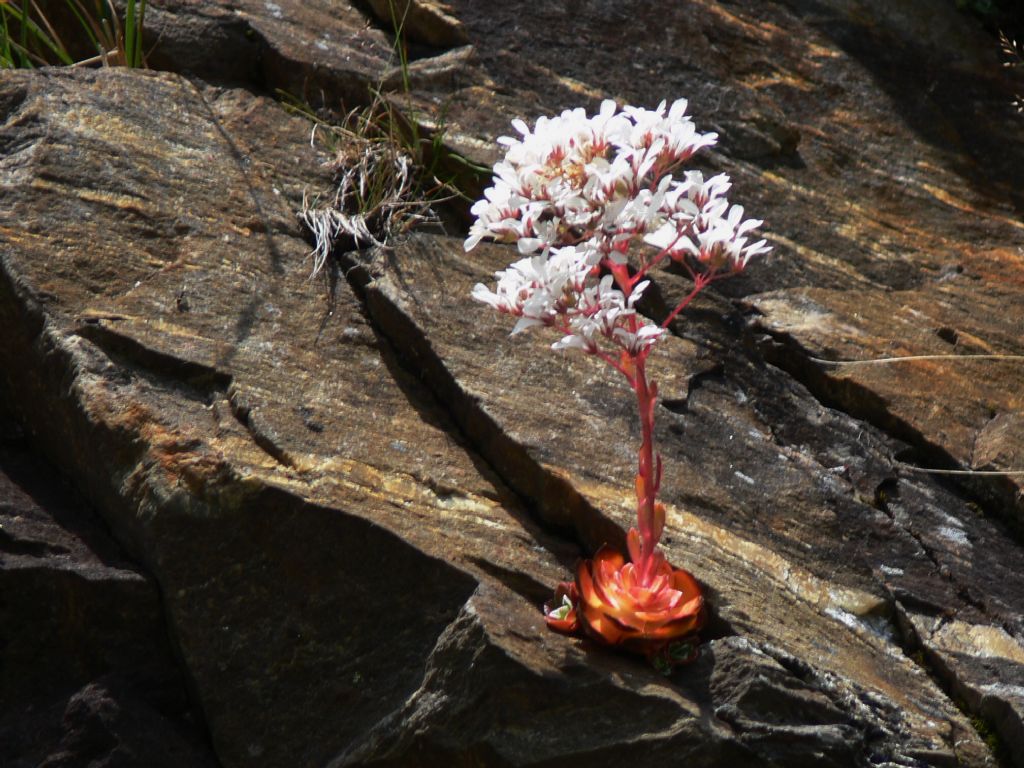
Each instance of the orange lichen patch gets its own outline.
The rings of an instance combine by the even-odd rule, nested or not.
[[[782,41],[787,45],[792,45],[799,43],[792,34],[790,30],[786,30],[771,22],[759,19],[751,20],[726,10],[719,4],[705,0],[697,0],[699,4],[712,14],[730,25],[741,28],[747,35],[765,43],[770,43],[777,49]],[[817,58],[837,58],[843,55],[840,51],[805,40],[798,40],[806,55]]]
[[[552,77],[560,84],[572,92],[593,99],[601,99],[608,98],[609,94],[604,90],[581,81],[567,76],[552,72]]]
[[[983,280],[1007,288],[1011,286],[1024,287],[1024,248],[1011,246],[1004,247],[988,248],[983,250],[964,249],[961,260],[966,270],[973,276],[979,277]]]
[[[819,58],[827,58],[831,59],[843,57],[843,54],[841,51],[814,43],[809,41],[804,42],[807,51],[811,56]]]
[[[982,210],[976,207],[969,202],[942,188],[922,181],[919,186],[934,198],[947,205],[969,214],[995,220],[1019,229],[1024,229],[1024,223],[1012,217],[994,213],[990,208]]]
[[[157,469],[168,487],[182,485],[191,493],[198,495],[211,485],[211,479],[222,473],[227,466],[223,457],[212,451],[199,439],[185,430],[180,430],[162,423],[150,409],[135,401],[126,405],[104,397],[94,391],[98,407],[96,413],[110,428],[132,436],[132,442],[148,446],[145,455],[140,455],[137,468],[146,470]]]
[[[816,86],[807,79],[801,76],[786,72],[777,72],[770,75],[755,75],[745,79],[743,84],[754,90],[758,90],[778,86],[787,86],[801,91],[810,93],[816,91]]]
[[[764,42],[768,42],[780,32],[779,27],[767,22],[752,22],[726,10],[716,3],[709,2],[705,0],[698,0],[699,4],[703,6],[714,15],[744,30],[747,34]]]
[[[83,201],[134,213],[145,219],[156,218],[163,212],[158,207],[142,198],[99,189],[86,189],[44,179],[34,178],[29,185],[34,189],[66,196],[70,198],[75,197]]]
[[[912,230],[907,228],[905,218],[896,208],[891,212],[882,211],[874,204],[860,204],[849,197],[838,200],[832,196],[796,182],[786,176],[770,171],[763,171],[760,175],[761,180],[775,185],[792,196],[829,211],[842,212],[836,218],[840,220],[856,219],[876,225],[880,225],[895,232],[911,232],[916,236],[929,238],[917,247],[932,247],[934,243],[945,243],[941,236],[927,230]],[[913,184],[912,180],[901,178],[895,179],[888,173],[875,169],[868,170],[902,186]],[[777,236],[777,233],[765,233],[770,237]],[[801,131],[805,130],[802,124]]]

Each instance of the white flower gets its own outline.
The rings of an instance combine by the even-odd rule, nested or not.
[[[665,331],[658,326],[639,323],[635,304],[649,285],[649,281],[642,281],[634,287],[628,299],[614,284],[614,278],[607,274],[598,283],[589,285],[580,293],[576,307],[569,314],[569,327],[572,332],[553,344],[552,349],[565,349],[576,348],[591,352],[599,350],[599,337],[603,337],[632,355],[636,355],[644,348],[654,343]]]
[[[633,124],[623,145],[627,152],[635,152],[639,149],[657,146],[668,162],[666,165],[686,160],[701,148],[713,145],[718,140],[715,133],[699,134],[690,118],[684,114],[688,105],[685,99],[678,99],[672,105],[666,117],[664,100],[655,111],[632,107],[625,107],[623,111],[630,117]]]
[[[615,336],[620,343],[630,354],[635,356],[643,349],[654,344],[660,336],[666,332],[666,329],[660,327],[652,324],[643,325],[635,334],[621,327],[616,329]]]
[[[716,143],[716,134],[700,134],[686,113],[687,101],[678,98],[667,109],[664,101],[654,110],[628,106],[620,109],[609,99],[589,118],[583,109],[566,110],[554,117],[540,117],[532,127],[519,118],[512,123],[518,136],[498,139],[507,150],[504,159],[494,165],[494,183],[470,209],[475,218],[464,246],[468,252],[484,238],[515,243],[522,258],[499,273],[494,291],[478,283],[472,297],[519,319],[512,333],[539,324],[567,330],[554,348],[581,348],[592,353],[609,344],[635,356],[658,340],[665,329],[642,322],[633,306],[648,283],[630,284],[623,269],[631,255],[643,270],[662,258],[685,259],[690,268],[712,273],[741,270],[752,257],[770,250],[764,240],[748,243],[748,234],[762,223],[755,219],[744,220],[741,206],[731,206],[725,196],[732,184],[724,173],[705,180],[700,172],[686,171],[677,179],[672,172],[699,149]],[[619,286],[609,270],[618,274]]]
[[[716,271],[724,268],[738,271],[743,269],[752,257],[771,250],[764,239],[748,245],[746,234],[761,225],[762,221],[754,219],[743,220],[743,206],[735,205],[727,208],[727,203],[723,201],[716,208],[715,216],[700,216],[696,230],[696,241],[686,238],[685,247],[698,262],[708,269]]]
[[[576,296],[583,290],[591,268],[592,257],[589,250],[568,246],[551,250],[550,255],[537,255],[521,259],[510,265],[508,269],[496,273],[497,285],[493,292],[480,282],[472,289],[472,298],[487,304],[497,310],[520,318],[512,333],[517,333],[531,326],[552,324],[557,315],[570,313],[576,305]]]

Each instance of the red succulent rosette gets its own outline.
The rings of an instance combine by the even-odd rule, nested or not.
[[[656,559],[652,569],[653,577],[643,584],[637,567],[607,545],[599,550],[593,559],[580,562],[577,574],[581,613],[588,630],[606,643],[646,653],[653,649],[696,632],[704,621],[704,601],[699,585],[689,572],[671,566],[658,551],[650,556]]]
[[[576,583],[559,583],[553,600],[545,606],[546,621],[551,629],[568,634],[581,632],[607,645],[646,655],[659,670],[669,673],[673,666],[691,661],[697,656],[698,644],[696,633],[705,621],[704,600],[699,585],[689,572],[670,565],[658,550],[651,554],[645,584],[639,568],[607,545],[602,547],[591,560],[583,560],[578,564]]]
[[[549,629],[565,634],[576,634],[580,628],[579,616],[576,608],[579,601],[579,595],[576,584],[572,582],[560,582],[556,588],[554,598],[544,605],[545,619]]]

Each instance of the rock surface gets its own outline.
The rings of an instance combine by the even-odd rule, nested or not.
[[[428,128],[444,108],[450,145],[477,163],[494,160],[493,140],[515,115],[534,116],[610,96],[641,104],[687,94],[700,127],[723,134],[706,166],[733,174],[737,199],[769,222],[774,255],[691,310],[653,362],[663,396],[657,441],[664,456],[669,556],[704,582],[714,612],[700,661],[665,680],[640,662],[545,632],[538,607],[580,554],[624,537],[637,431],[628,390],[593,360],[553,354],[469,301],[470,287],[510,261],[509,249],[490,245],[465,256],[459,237],[417,235],[384,252],[344,254],[324,281],[309,281],[308,244],[294,214],[305,192],[324,191],[331,180],[308,148],[309,125],[261,94],[277,89],[358,104],[370,85],[395,83],[389,20],[339,3],[152,3],[153,65],[204,77],[214,85],[165,73],[54,70],[6,75],[0,83],[0,321],[0,385],[38,447],[75,479],[127,555],[115,562],[52,527],[15,535],[41,559],[79,552],[77,570],[97,573],[95,593],[60,585],[70,603],[103,612],[127,604],[140,621],[96,620],[69,666],[55,664],[48,712],[17,758],[68,765],[92,743],[132,750],[207,760],[181,700],[154,702],[151,670],[131,654],[164,628],[221,766],[617,765],[637,758],[669,765],[1024,765],[1024,555],[1019,544],[1020,476],[935,477],[915,468],[1021,469],[1019,363],[1004,359],[836,367],[820,361],[936,352],[1018,354],[1024,314],[1019,196],[1022,144],[1004,105],[993,48],[958,17],[927,3],[889,12],[881,2],[681,2],[651,11],[592,0],[545,6],[410,2],[411,94],[393,94]],[[25,647],[7,642],[0,730],[38,722],[15,709],[32,694],[17,666]],[[64,597],[3,606],[36,622],[42,635],[79,624],[39,609]],[[658,295],[677,295],[684,283],[670,273],[658,275]],[[112,678],[102,658],[112,652],[125,662]],[[8,554],[0,576],[20,578]],[[665,313],[656,294],[643,311]]]
[[[138,567],[127,562],[101,523],[57,474],[27,448],[20,429],[9,414],[0,414],[0,763],[9,768],[148,765],[172,767],[186,765],[202,768],[216,765],[201,723],[189,706],[184,681],[170,652],[157,587]]]

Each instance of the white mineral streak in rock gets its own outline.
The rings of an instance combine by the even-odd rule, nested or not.
[[[873,639],[888,636],[875,626],[874,617],[885,615],[887,606],[884,598],[861,590],[836,585],[818,577],[776,553],[752,541],[738,536],[695,515],[683,512],[671,505],[667,505],[667,522],[680,537],[714,542],[718,548],[732,553],[746,562],[755,563],[763,574],[804,601],[815,606],[824,613],[833,610],[851,617],[858,622],[860,630],[867,629]],[[870,618],[872,626],[862,624]]]
[[[733,472],[735,476],[742,481],[750,485],[754,485],[756,484],[754,479],[737,470]]]
[[[1002,698],[1016,698],[1024,700],[1024,686],[1006,684],[1004,683],[995,683],[981,686],[980,688],[984,693]]]
[[[926,625],[930,624],[931,643],[944,652],[963,654],[978,657],[1005,659],[1020,664],[1024,664],[1024,647],[1001,627],[972,624],[957,620],[948,621],[943,624],[941,619],[926,620],[922,617],[918,617],[916,622]]]
[[[937,531],[942,537],[959,545],[970,548],[972,546],[964,530],[960,528],[956,528],[949,526],[940,526]]]

